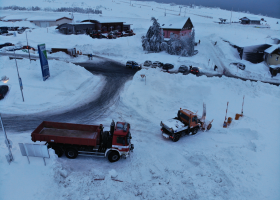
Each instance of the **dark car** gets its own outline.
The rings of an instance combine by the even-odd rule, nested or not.
[[[183,72],[188,72],[188,67],[185,65],[181,65],[178,70],[178,72],[185,73]]]
[[[162,68],[166,70],[173,69],[174,67],[175,66],[169,63],[165,63],[167,64],[164,64]]]
[[[126,66],[127,68],[140,69],[142,68],[141,65],[140,66],[137,62],[133,61],[127,61]]]
[[[0,49],[7,46],[14,46],[14,44],[10,43],[5,43],[0,45]]]
[[[192,67],[190,71],[192,74],[199,74],[199,68],[197,67]]]
[[[1,85],[0,88],[0,100],[4,98],[9,90],[9,87],[6,85]]]
[[[34,48],[30,46],[23,46],[22,49],[29,49],[35,51],[35,48]]]

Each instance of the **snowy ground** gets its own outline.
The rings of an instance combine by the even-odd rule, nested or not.
[[[13,133],[6,129],[8,137],[13,143],[12,151],[15,159],[9,166],[4,155],[8,152],[4,142],[4,135],[0,133],[0,199],[28,199],[32,200],[45,199],[187,199],[280,199],[280,149],[279,144],[280,94],[279,87],[259,82],[242,81],[237,79],[212,77],[162,73],[158,68],[138,71],[132,80],[126,83],[119,100],[108,112],[108,117],[97,122],[109,126],[111,119],[128,121],[131,125],[133,141],[135,149],[130,158],[112,164],[103,158],[79,157],[73,161],[64,157],[57,159],[53,152],[45,167],[41,158],[30,158],[31,164],[20,153],[18,142],[31,143],[30,132]],[[28,32],[29,44],[35,47],[39,44],[46,43],[47,48],[55,47],[76,48],[84,53],[92,53],[113,59],[123,63],[130,59],[140,62],[148,60],[173,63],[176,69],[182,64],[197,66],[204,72],[213,73],[213,65],[219,65],[218,74],[225,66],[232,74],[259,80],[280,82],[280,75],[271,79],[265,66],[261,63],[257,65],[241,60],[247,66],[244,72],[228,65],[232,62],[240,62],[236,50],[222,40],[227,40],[234,44],[241,46],[269,43],[272,35],[279,35],[280,25],[275,23],[280,19],[264,17],[272,28],[268,29],[258,29],[237,24],[221,25],[214,23],[220,17],[230,16],[230,12],[225,10],[204,8],[188,9],[186,15],[190,16],[196,31],[196,40],[201,40],[201,44],[195,48],[200,52],[192,58],[184,58],[163,53],[155,54],[145,54],[142,49],[140,40],[151,24],[150,16],[163,16],[165,7],[169,17],[178,17],[171,14],[179,14],[179,8],[153,2],[133,2],[133,7],[129,6],[129,1],[96,0],[93,6],[91,1],[76,2],[71,0],[65,1],[30,1],[19,2],[11,0],[1,2],[0,6],[15,5],[22,6],[61,7],[66,6],[97,7],[102,4],[103,15],[89,15],[90,18],[105,21],[122,21],[133,24],[134,36],[114,40],[94,39],[84,35],[74,35],[68,36],[60,34],[53,28],[36,28]],[[49,60],[51,78],[42,82],[40,61],[18,60],[19,71],[23,81],[23,91],[27,102],[23,104],[17,80],[15,61],[4,57],[0,57],[0,77],[6,74],[10,79],[8,83],[11,89],[5,99],[0,101],[0,112],[7,114],[24,114],[49,111],[55,108],[62,111],[92,100],[95,96],[88,96],[87,91],[96,91],[95,95],[102,89],[103,77],[95,76],[78,66],[64,61],[85,61],[87,57],[79,57],[73,60],[66,55],[60,53],[51,55],[61,57],[61,61]],[[176,143],[162,138],[160,130],[160,121],[175,116],[179,108],[186,108],[201,113],[203,101],[207,106],[207,120],[214,120],[212,129],[208,132],[200,132],[196,135],[183,137]],[[229,101],[228,117],[234,117],[236,113],[240,113],[243,95],[245,94],[244,117],[238,121],[234,121],[228,129],[222,128],[227,101]],[[1,11],[1,15],[16,15],[27,16],[49,15],[50,13],[36,12]],[[25,34],[1,38],[1,42],[8,42],[26,44]],[[233,12],[233,21],[249,14]],[[75,14],[75,21],[89,18],[86,14]],[[147,78],[146,86],[140,75],[145,74]],[[118,181],[111,180],[111,176],[117,176]],[[58,16],[62,13],[51,13]],[[217,46],[212,45],[217,40]],[[213,17],[207,18],[200,15]]]
[[[39,60],[30,62],[28,59],[17,60],[18,70],[23,83],[23,90],[24,102],[23,102],[19,85],[15,60],[11,60],[7,57],[0,57],[0,67],[1,75],[7,76],[10,80],[6,83],[0,82],[0,85],[9,85],[9,91],[5,98],[1,100],[0,107],[1,113],[6,114],[20,114],[27,115],[25,114],[44,112],[44,113],[51,112],[61,112],[61,110],[70,110],[81,105],[93,100],[94,98],[98,97],[100,91],[104,83],[102,76],[98,76],[94,75],[83,68],[70,63],[53,60],[49,60],[50,76],[46,81],[43,81],[41,70],[40,62]]]

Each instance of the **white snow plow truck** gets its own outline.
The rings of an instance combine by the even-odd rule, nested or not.
[[[205,120],[206,116],[206,106],[207,105],[203,104],[203,112],[202,117],[191,111],[186,109],[180,109],[177,114],[177,117],[163,121],[162,120],[160,124],[163,137],[167,139],[172,139],[175,143],[179,140],[181,136],[188,135],[194,135],[200,130],[204,131],[209,130],[211,129],[213,120],[210,122]]]

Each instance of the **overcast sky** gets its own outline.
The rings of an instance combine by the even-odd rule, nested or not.
[[[219,7],[223,9],[231,10],[232,9],[235,11],[247,11],[254,14],[261,14],[280,19],[280,0],[234,0],[228,1],[230,0],[153,0],[153,1],[167,3],[173,3],[183,5],[187,5],[192,4],[205,6],[214,7]],[[146,1],[150,1],[152,0],[144,0]]]

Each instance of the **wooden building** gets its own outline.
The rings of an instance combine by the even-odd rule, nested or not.
[[[158,23],[160,24],[161,29],[163,33],[164,38],[170,38],[171,33],[172,34],[176,34],[179,36],[184,36],[182,35],[190,34],[194,26],[193,25],[189,17],[163,17],[158,19]]]
[[[244,17],[238,20],[242,21],[239,23],[244,24],[250,24],[257,25],[255,24],[259,25],[261,20],[261,19],[253,17],[248,17],[250,18]]]
[[[84,20],[81,22],[90,22],[96,24],[95,28],[97,28],[94,30],[99,30],[103,32],[104,33],[112,31],[117,30],[121,32],[123,31],[130,30],[130,25],[132,24],[123,24],[126,22],[102,22],[95,20],[87,19],[89,20]]]
[[[94,30],[96,30],[96,25],[95,23],[87,22],[82,22],[80,23],[66,23],[58,26],[56,29],[58,29],[60,33],[67,34],[65,35],[76,34],[84,34],[88,32],[90,33]]]

